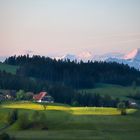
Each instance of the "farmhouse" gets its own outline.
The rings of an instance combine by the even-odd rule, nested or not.
[[[54,100],[53,99],[50,95],[49,96],[47,92],[40,92],[40,93],[33,96],[33,99],[37,102],[41,102],[50,103],[54,103]]]

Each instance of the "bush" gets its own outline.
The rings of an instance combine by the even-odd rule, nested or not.
[[[127,114],[126,111],[126,107],[124,102],[120,102],[120,104],[119,102],[117,106],[118,108],[119,111],[120,109],[121,115],[126,115]]]
[[[13,110],[9,113],[7,117],[7,121],[9,125],[13,124],[16,120],[17,122],[18,116],[18,112],[15,108],[15,110]]]
[[[25,129],[29,128],[30,122],[28,118],[28,115],[24,113],[25,114],[20,115],[19,119],[18,120],[18,125],[20,129]]]
[[[17,123],[19,128],[22,130],[29,129],[36,129],[45,130],[43,129],[47,130],[48,129],[47,126],[46,119],[46,115],[43,113],[38,112],[40,111],[37,111],[33,112],[33,113],[30,119],[29,120],[28,114],[24,114],[26,113],[20,115]]]
[[[38,112],[40,111],[35,111],[32,115],[32,123],[31,121],[30,127],[36,129],[48,129],[47,126],[46,119],[46,115],[43,113]]]
[[[127,115],[126,110],[127,109],[123,109],[122,111],[121,109],[121,115]]]
[[[31,119],[32,121],[37,120],[35,121],[39,120],[39,115],[40,115],[39,111],[34,111],[31,117]]]
[[[0,133],[0,140],[10,140],[10,136],[6,133],[2,133],[1,135]]]

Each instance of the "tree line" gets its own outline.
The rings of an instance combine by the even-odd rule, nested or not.
[[[31,57],[30,58],[28,54],[23,56],[13,56],[6,59],[4,63],[13,65],[17,65],[21,67],[17,70],[17,75],[27,77],[32,77],[50,82],[51,84],[58,83],[71,87],[75,89],[88,88],[92,88],[94,87],[96,83],[104,83],[117,84],[125,86],[131,85],[134,80],[138,84],[140,84],[140,73],[137,69],[131,68],[127,65],[121,64],[114,62],[106,63],[108,62],[96,62],[88,61],[87,63],[74,61],[66,60],[58,60],[52,59],[48,57],[43,57],[35,55],[36,56]]]
[[[49,92],[52,97],[54,97],[56,103],[57,102],[73,105],[71,106],[89,106],[93,107],[91,106],[102,107],[117,107],[118,103],[122,101],[118,98],[113,98],[109,95],[105,95],[103,96],[97,93],[89,93],[85,91],[77,91],[72,89],[68,87],[58,85],[56,86],[55,86],[49,89]],[[126,107],[129,107],[129,102],[127,100],[123,100],[123,103],[124,101]]]
[[[0,71],[0,89],[9,89],[17,91],[21,89],[26,92],[30,91],[36,93],[42,91],[46,91],[53,97],[55,102],[65,103],[76,106],[109,106],[116,107],[120,99],[114,99],[107,95],[105,96],[100,96],[99,94],[95,93],[92,94],[84,92],[79,92],[78,93],[79,89],[90,88],[94,88],[97,83],[104,83],[117,84],[125,86],[132,85],[133,81],[135,81],[135,84],[140,85],[140,72],[135,69],[123,64],[112,63],[100,62],[90,62],[90,61],[86,63],[67,60],[57,60],[46,57],[36,56],[30,57],[27,55],[22,56],[12,56],[6,59],[4,63],[12,65],[18,65],[19,67],[17,71],[16,75],[13,75],[4,71]],[[127,106],[127,102],[125,101],[125,102]]]

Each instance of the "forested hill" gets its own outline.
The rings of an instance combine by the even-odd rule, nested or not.
[[[68,60],[63,61],[61,60],[57,60],[46,57],[37,56],[29,57],[28,55],[24,56],[13,56],[6,59],[4,63],[12,65],[16,65],[21,67],[17,70],[17,75],[20,76],[29,77],[33,77],[40,80],[49,82],[50,83],[57,83],[78,89],[81,88],[93,88],[96,82],[97,83],[106,83],[117,84],[126,86],[128,85],[132,85],[133,80],[134,81],[138,83],[140,86],[140,72],[137,70],[126,65],[122,64],[102,62],[91,62],[83,63],[82,61],[78,63],[78,62],[75,61],[71,62]]]

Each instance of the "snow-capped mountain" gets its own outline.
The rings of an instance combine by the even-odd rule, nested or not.
[[[116,62],[122,64],[127,64],[131,67],[133,67],[140,70],[140,49],[138,48],[139,49],[135,49],[130,52],[122,57],[123,58],[113,58],[111,57],[106,59],[105,61],[110,62]]]
[[[95,55],[93,58],[94,61],[105,61],[109,58],[118,59],[122,59],[124,55],[125,54],[123,54],[116,52],[111,52],[113,53],[108,53],[101,55]]]
[[[88,52],[83,52],[77,55],[71,54],[64,55],[59,57],[53,57],[58,60],[59,59],[65,60],[68,59],[71,61],[77,60],[78,63],[81,60],[85,62],[89,61],[87,60],[94,61],[101,61],[112,62],[116,62],[122,64],[126,64],[130,66],[131,67],[133,67],[140,70],[140,49],[135,49],[130,52],[126,54],[119,53],[117,52],[116,54],[116,52],[104,54],[105,55],[93,55],[92,53]]]
[[[0,56],[0,62],[4,62],[6,58],[6,56]]]
[[[83,60],[85,62],[89,61],[87,60],[92,60],[93,58],[93,56],[91,52],[89,52],[85,51],[87,52],[83,52],[79,54],[78,55],[78,60]]]
[[[65,60],[69,59],[71,61],[78,60],[76,61],[81,61],[81,60],[85,62],[87,62],[89,60],[93,60],[93,55],[89,52],[83,52],[81,53],[77,54],[79,55],[71,54],[67,54],[62,56],[54,57],[56,60]]]
[[[64,60],[69,59],[71,61],[77,60],[78,59],[76,55],[72,54],[68,54],[63,56],[60,58]]]
[[[53,57],[51,58],[55,58],[57,60],[65,60],[69,59],[71,61],[77,60],[78,59],[76,55],[72,54],[68,54],[61,56]]]
[[[140,61],[140,48],[136,49],[135,49],[129,53],[124,56],[124,59],[127,60],[131,60]]]

